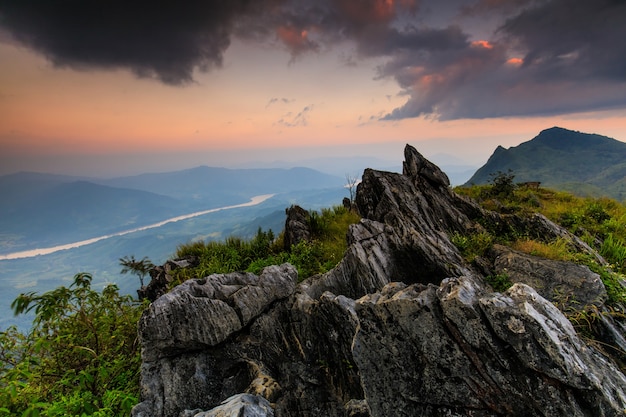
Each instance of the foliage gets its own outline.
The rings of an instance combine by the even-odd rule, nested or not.
[[[512,248],[519,251],[549,259],[566,261],[567,260],[574,260],[567,240],[560,238],[550,242],[543,242],[533,239],[524,238],[511,243]]]
[[[509,289],[513,285],[509,278],[507,274],[502,273],[500,274],[490,275],[485,277],[485,279],[491,286],[496,292],[503,292]]]
[[[140,260],[136,260],[134,256],[131,255],[130,257],[126,256],[119,259],[120,266],[124,266],[120,272],[122,274],[130,273],[135,274],[139,278],[141,287],[145,286],[144,285],[144,278],[155,265],[146,257],[145,257]]]
[[[514,191],[516,187],[515,183],[513,181],[515,176],[511,170],[508,170],[506,173],[499,171],[491,175],[491,181],[490,179],[491,186],[488,190],[490,195],[497,198],[510,198]]]
[[[259,228],[254,238],[248,241],[235,237],[231,237],[222,242],[194,242],[179,246],[175,255],[178,258],[195,258],[199,262],[196,267],[176,270],[174,283],[178,283],[190,278],[207,276],[213,273],[225,273],[239,271],[246,271],[258,274],[266,266],[288,262],[294,265],[302,279],[332,269],[341,259],[347,247],[346,235],[349,225],[357,222],[360,216],[343,206],[336,206],[332,208],[309,212],[309,226],[312,236],[311,241],[304,241],[292,246],[288,252],[284,248],[282,234],[275,238],[272,231],[265,232]]]
[[[539,212],[554,222],[564,227],[598,251],[610,264],[608,268],[599,264],[591,257],[574,253],[564,239],[558,239],[553,242],[542,242],[528,237],[498,234],[497,239],[500,243],[507,243],[516,249],[528,253],[553,259],[568,260],[584,264],[601,276],[609,296],[609,305],[626,304],[626,290],[621,282],[626,271],[626,205],[605,197],[599,198],[590,198],[578,197],[569,193],[555,191],[543,188],[532,190],[518,187],[506,198],[502,198],[496,203],[493,198],[492,185],[483,186],[461,187],[455,188],[458,193],[473,198],[485,208],[505,213],[514,212],[521,215]],[[508,242],[502,242],[503,238],[508,239]]]
[[[466,261],[471,262],[478,256],[482,256],[494,243],[494,237],[487,232],[481,232],[476,234],[464,235],[456,233],[451,236],[451,241],[459,250],[464,257]]]
[[[42,294],[32,293],[21,294],[11,305],[16,315],[34,311],[33,327],[27,335],[20,334],[14,327],[0,334],[0,416],[78,416],[89,415],[105,417],[127,415],[138,399],[140,358],[135,327],[143,307],[128,296],[120,295],[115,285],[108,285],[100,293],[91,288],[92,275],[79,272],[69,288],[63,286]]]

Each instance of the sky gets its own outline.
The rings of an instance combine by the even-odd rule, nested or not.
[[[509,147],[534,138],[541,130],[556,126],[626,140],[626,1],[620,0],[228,0],[148,1],[144,0],[0,0],[0,175],[26,170],[76,175],[113,176],[173,170],[198,166],[262,166],[281,161],[293,164],[319,157],[372,157],[400,163],[406,142],[434,161],[481,166],[498,145]]]

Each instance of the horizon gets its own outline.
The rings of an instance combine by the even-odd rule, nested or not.
[[[484,164],[497,146],[513,147],[554,126],[626,141],[626,69],[622,56],[626,53],[626,5],[604,1],[584,0],[573,10],[565,0],[498,2],[483,0],[457,0],[443,3],[432,0],[370,0],[355,7],[350,0],[323,0],[312,5],[295,0],[261,1],[250,4],[192,1],[155,8],[141,1],[135,6],[116,0],[94,15],[91,2],[70,2],[61,7],[48,7],[45,3],[0,1],[0,167],[0,175],[26,171],[78,176],[111,177],[178,170],[204,165],[230,168],[298,165],[316,158],[370,158],[401,165],[404,145],[409,144],[437,164],[449,160],[477,168]]]

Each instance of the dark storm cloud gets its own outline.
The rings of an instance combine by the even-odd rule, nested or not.
[[[398,51],[379,71],[381,77],[394,77],[408,97],[406,104],[387,114],[384,119],[390,120],[422,116],[431,116],[446,119],[536,115],[548,115],[626,107],[626,2],[606,0],[555,0],[551,1],[481,1],[474,4],[473,12],[510,9],[517,4],[524,6],[500,25],[494,42],[468,42],[461,48],[444,50],[436,49],[419,53],[410,50]]]
[[[192,81],[194,67],[204,70],[221,65],[223,53],[230,44],[230,36],[235,17],[249,10],[248,1],[241,0],[217,1],[187,0],[179,2],[170,1],[122,0],[65,0],[61,1],[21,0],[0,0],[0,24],[12,34],[21,43],[43,54],[56,66],[78,69],[105,68],[129,68],[139,77],[154,77],[165,83],[177,85]]]
[[[536,8],[525,10],[517,16],[506,21],[499,30],[513,41],[524,53],[524,68],[531,70],[535,76],[549,80],[565,78],[572,80],[599,80],[626,81],[626,2],[614,0],[588,0],[582,1],[556,0]]]
[[[476,15],[480,16],[486,13],[491,13],[495,12],[500,13],[506,13],[520,10],[523,7],[533,3],[539,3],[543,0],[478,0],[478,1],[461,6],[461,13],[468,16]]]
[[[236,32],[240,37],[257,39],[277,36],[295,57],[308,52],[318,52],[325,43],[329,45],[346,40],[355,41],[363,55],[377,55],[383,52],[391,34],[391,26],[399,16],[416,13],[419,1],[413,0],[389,1],[385,0],[319,0],[315,1],[301,0],[288,0],[279,4],[275,3],[270,13],[243,16]]]
[[[385,63],[377,68],[376,77],[395,79],[407,100],[406,104],[388,113],[383,119],[398,119],[422,116],[444,119],[552,114],[626,106],[626,1],[612,0],[457,0],[443,2],[439,0],[245,0],[214,1],[206,0],[169,1],[88,0],[0,0],[0,26],[11,33],[17,41],[43,54],[57,66],[77,69],[108,68],[130,69],[138,76],[155,78],[165,83],[176,85],[192,82],[194,70],[207,70],[220,65],[233,36],[256,42],[277,42],[290,52],[293,60],[304,54],[317,53],[345,41],[356,45],[356,57],[381,57]],[[497,30],[482,41],[472,36],[467,28],[482,20]],[[447,13],[452,6],[457,12],[442,14],[455,17],[454,23],[427,24],[440,7]],[[285,125],[301,125],[309,111],[303,111],[301,119],[286,120]]]

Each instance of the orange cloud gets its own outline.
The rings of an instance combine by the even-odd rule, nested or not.
[[[479,47],[487,49],[493,49],[494,46],[489,41],[485,40],[480,40],[476,41],[473,41],[471,44],[472,47]]]
[[[505,62],[508,64],[514,66],[520,66],[524,63],[523,59],[519,58],[511,58]]]
[[[277,35],[282,42],[294,53],[297,54],[309,49],[317,50],[317,45],[308,38],[308,31],[305,29],[299,29],[293,26],[281,26],[277,28]]]

